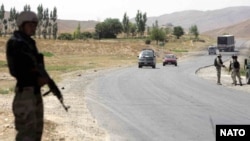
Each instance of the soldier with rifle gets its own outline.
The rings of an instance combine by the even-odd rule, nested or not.
[[[37,16],[34,12],[28,11],[22,11],[18,16],[16,22],[18,30],[14,32],[12,37],[8,41],[6,45],[6,54],[9,71],[12,76],[16,78],[15,94],[12,106],[12,110],[14,115],[14,120],[15,128],[17,132],[16,137],[16,141],[41,141],[42,136],[43,132],[44,120],[44,111],[42,95],[40,90],[42,86],[48,84],[50,91],[48,92],[53,92],[57,96],[64,107],[66,111],[70,107],[66,107],[63,103],[63,98],[59,90],[53,80],[49,76],[44,67],[43,58],[42,54],[39,53],[35,41],[32,37],[35,33],[38,22]]]
[[[214,66],[216,67],[217,77],[217,83],[218,85],[222,85],[221,82],[221,67],[225,67],[225,65],[223,63],[221,58],[222,58],[221,54],[218,54],[214,61]]]
[[[236,76],[238,78],[240,86],[242,86],[242,84],[240,72],[240,64],[237,59],[238,58],[237,55],[233,55],[232,58],[233,59],[231,63],[230,61],[229,71],[231,71],[231,75],[233,82],[232,84],[236,86],[237,84]]]

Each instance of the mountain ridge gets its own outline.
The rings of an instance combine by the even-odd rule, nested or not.
[[[167,14],[163,14],[159,16],[149,17],[147,19],[147,26],[152,26],[155,21],[157,20],[159,26],[163,26],[168,24],[170,23],[175,26],[182,26],[188,33],[188,29],[193,25],[197,25],[198,29],[200,33],[212,34],[213,33],[208,31],[219,30],[223,30],[219,28],[224,28],[236,25],[239,29],[242,22],[246,27],[247,22],[250,18],[249,14],[250,12],[250,6],[237,6],[235,7],[229,7],[221,9],[203,11],[197,10],[191,10],[179,11]],[[90,31],[91,32],[95,31],[95,25],[100,22],[99,21],[89,20],[89,21],[67,20],[57,19],[58,25],[58,30],[59,34],[67,32],[68,33],[73,33],[76,29],[78,25],[79,24],[80,24],[81,30],[82,32],[86,31]],[[135,18],[131,18],[130,21],[135,24]],[[242,32],[245,30],[241,30]],[[228,30],[230,29],[229,27]],[[239,34],[241,33],[236,33]]]

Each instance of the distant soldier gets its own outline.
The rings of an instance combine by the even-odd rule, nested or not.
[[[229,71],[231,74],[232,82],[233,80],[232,84],[234,84],[234,76],[235,78],[234,74],[236,73],[233,73],[233,66],[235,54],[234,56],[233,54],[230,60],[229,67]]]
[[[237,82],[236,77],[237,77],[241,87],[242,85],[240,73],[240,64],[237,59],[237,57],[235,54],[233,57],[233,60],[230,66],[229,70],[233,70],[231,71],[231,75],[233,82],[234,85],[237,85]]]
[[[220,82],[221,78],[221,67],[225,67],[225,65],[223,65],[222,59],[220,58],[222,58],[221,54],[218,54],[214,61],[214,66],[216,67],[217,75],[217,84],[220,85],[221,85],[221,80]]]

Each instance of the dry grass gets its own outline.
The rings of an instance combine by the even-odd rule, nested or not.
[[[54,80],[59,81],[64,78],[61,78],[62,74],[69,72],[80,70],[89,70],[91,69],[96,70],[102,68],[119,67],[131,65],[137,65],[137,56],[140,51],[145,48],[151,48],[155,50],[158,55],[158,61],[162,61],[161,60],[163,53],[176,51],[175,53],[180,57],[187,51],[195,50],[199,50],[205,47],[209,43],[201,43],[199,42],[193,43],[188,40],[183,39],[179,41],[171,42],[168,43],[163,46],[156,46],[154,42],[150,45],[145,45],[144,40],[118,40],[104,40],[98,41],[94,40],[78,41],[68,41],[50,40],[36,39],[38,48],[45,56],[45,60],[46,68]],[[9,75],[6,61],[5,52],[5,45],[8,38],[0,38],[0,94],[13,94],[13,90],[15,83],[15,79]],[[55,137],[55,135],[59,133],[55,131],[56,123],[46,120],[45,121],[44,134],[45,140],[50,140]],[[0,116],[5,117],[1,119],[8,119],[8,125],[12,125],[13,118],[12,114],[9,112],[12,110],[4,111],[0,111]],[[15,134],[12,126],[11,128],[5,129],[1,137],[8,137]],[[7,121],[0,121],[1,124]],[[63,138],[54,140],[64,140]],[[10,95],[1,95],[4,96],[12,96]],[[2,127],[0,130],[2,131]]]
[[[204,37],[206,41],[205,43],[201,42],[191,42],[188,37],[173,41],[167,43],[163,46],[157,46],[154,42],[149,45],[145,45],[144,40],[136,39],[127,39],[105,40],[68,41],[52,40],[36,39],[37,44],[39,51],[45,55],[45,60],[46,68],[52,77],[57,80],[61,79],[61,74],[78,70],[85,70],[102,68],[115,67],[121,67],[125,65],[136,65],[137,61],[137,56],[141,49],[147,48],[151,48],[155,50],[158,55],[158,61],[161,61],[162,56],[164,53],[173,52],[180,57],[185,53],[194,50],[198,50],[203,49],[213,41],[208,38]],[[14,79],[9,77],[8,70],[6,65],[5,52],[5,45],[8,38],[7,37],[3,38],[0,38],[0,86],[1,84],[0,93],[9,93],[5,91],[13,90],[14,83],[15,83]]]

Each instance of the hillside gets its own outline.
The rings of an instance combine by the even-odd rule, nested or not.
[[[165,14],[158,17],[149,17],[148,20],[147,25],[152,25],[157,19],[160,26],[161,25],[166,25],[167,23],[171,23],[175,26],[179,25],[186,29],[188,29],[193,25],[197,25],[200,32],[204,32],[215,29],[228,26],[242,22],[246,20],[246,19],[250,19],[249,14],[250,10],[250,6],[241,6],[239,7],[231,7],[217,10],[209,11],[201,11],[193,10],[177,12],[169,14]]]
[[[236,36],[237,37],[245,38],[250,37],[249,35],[250,31],[250,19],[245,21],[244,21],[240,23],[226,27],[212,30],[207,32],[204,32],[203,34],[215,37],[218,35],[220,35],[226,33],[232,34]]]
[[[212,30],[237,24],[247,20],[250,19],[249,15],[250,11],[250,6],[240,6],[236,7],[230,7],[222,9],[215,10],[209,11],[201,11],[193,10],[176,12],[169,14],[164,14],[160,16],[156,17],[148,17],[147,24],[148,26],[152,26],[153,23],[157,20],[159,25],[165,25],[169,23],[171,23],[175,26],[179,25],[183,27],[183,28],[187,30],[193,25],[197,25],[200,32],[201,33]],[[75,21],[62,20],[58,20],[59,22],[59,32],[66,32],[64,31],[72,32],[75,30],[79,22],[81,23],[81,29],[85,31],[85,30],[89,31],[94,31],[95,25],[99,22],[95,21]],[[135,21],[133,17],[132,19],[129,20],[134,23],[135,23]]]
[[[65,20],[59,19],[57,20],[58,24],[58,30],[59,28],[58,32],[61,33],[65,33],[65,32],[69,33],[73,33],[76,29],[79,23],[80,23],[81,29],[83,31],[94,31],[95,25],[99,22],[95,21],[85,21],[69,20]],[[10,16],[8,15],[10,14],[7,10],[5,13],[5,18]]]
[[[192,10],[176,12],[168,14],[164,14],[157,17],[148,17],[147,21],[147,25],[150,26],[157,20],[159,25],[162,26],[171,23],[175,26],[181,26],[187,31],[193,25],[197,25],[200,33],[206,32],[212,30],[222,28],[240,23],[250,19],[249,15],[250,11],[250,6],[239,6],[235,7],[230,7],[222,9],[207,11],[202,11]],[[95,25],[99,22],[97,21],[84,21],[70,20],[66,20],[58,19],[59,33],[67,32],[72,33],[74,32],[78,25],[78,23],[80,23],[81,29],[81,31],[94,31]],[[133,23],[135,23],[135,19],[133,18],[129,20]],[[8,17],[9,13],[7,11],[5,17]]]
[[[64,33],[66,32],[71,33],[75,31],[79,23],[80,23],[81,30],[84,31],[92,31],[90,32],[94,31],[95,25],[99,22],[95,21],[84,21],[68,20],[60,20],[59,18],[58,23],[59,33]]]

